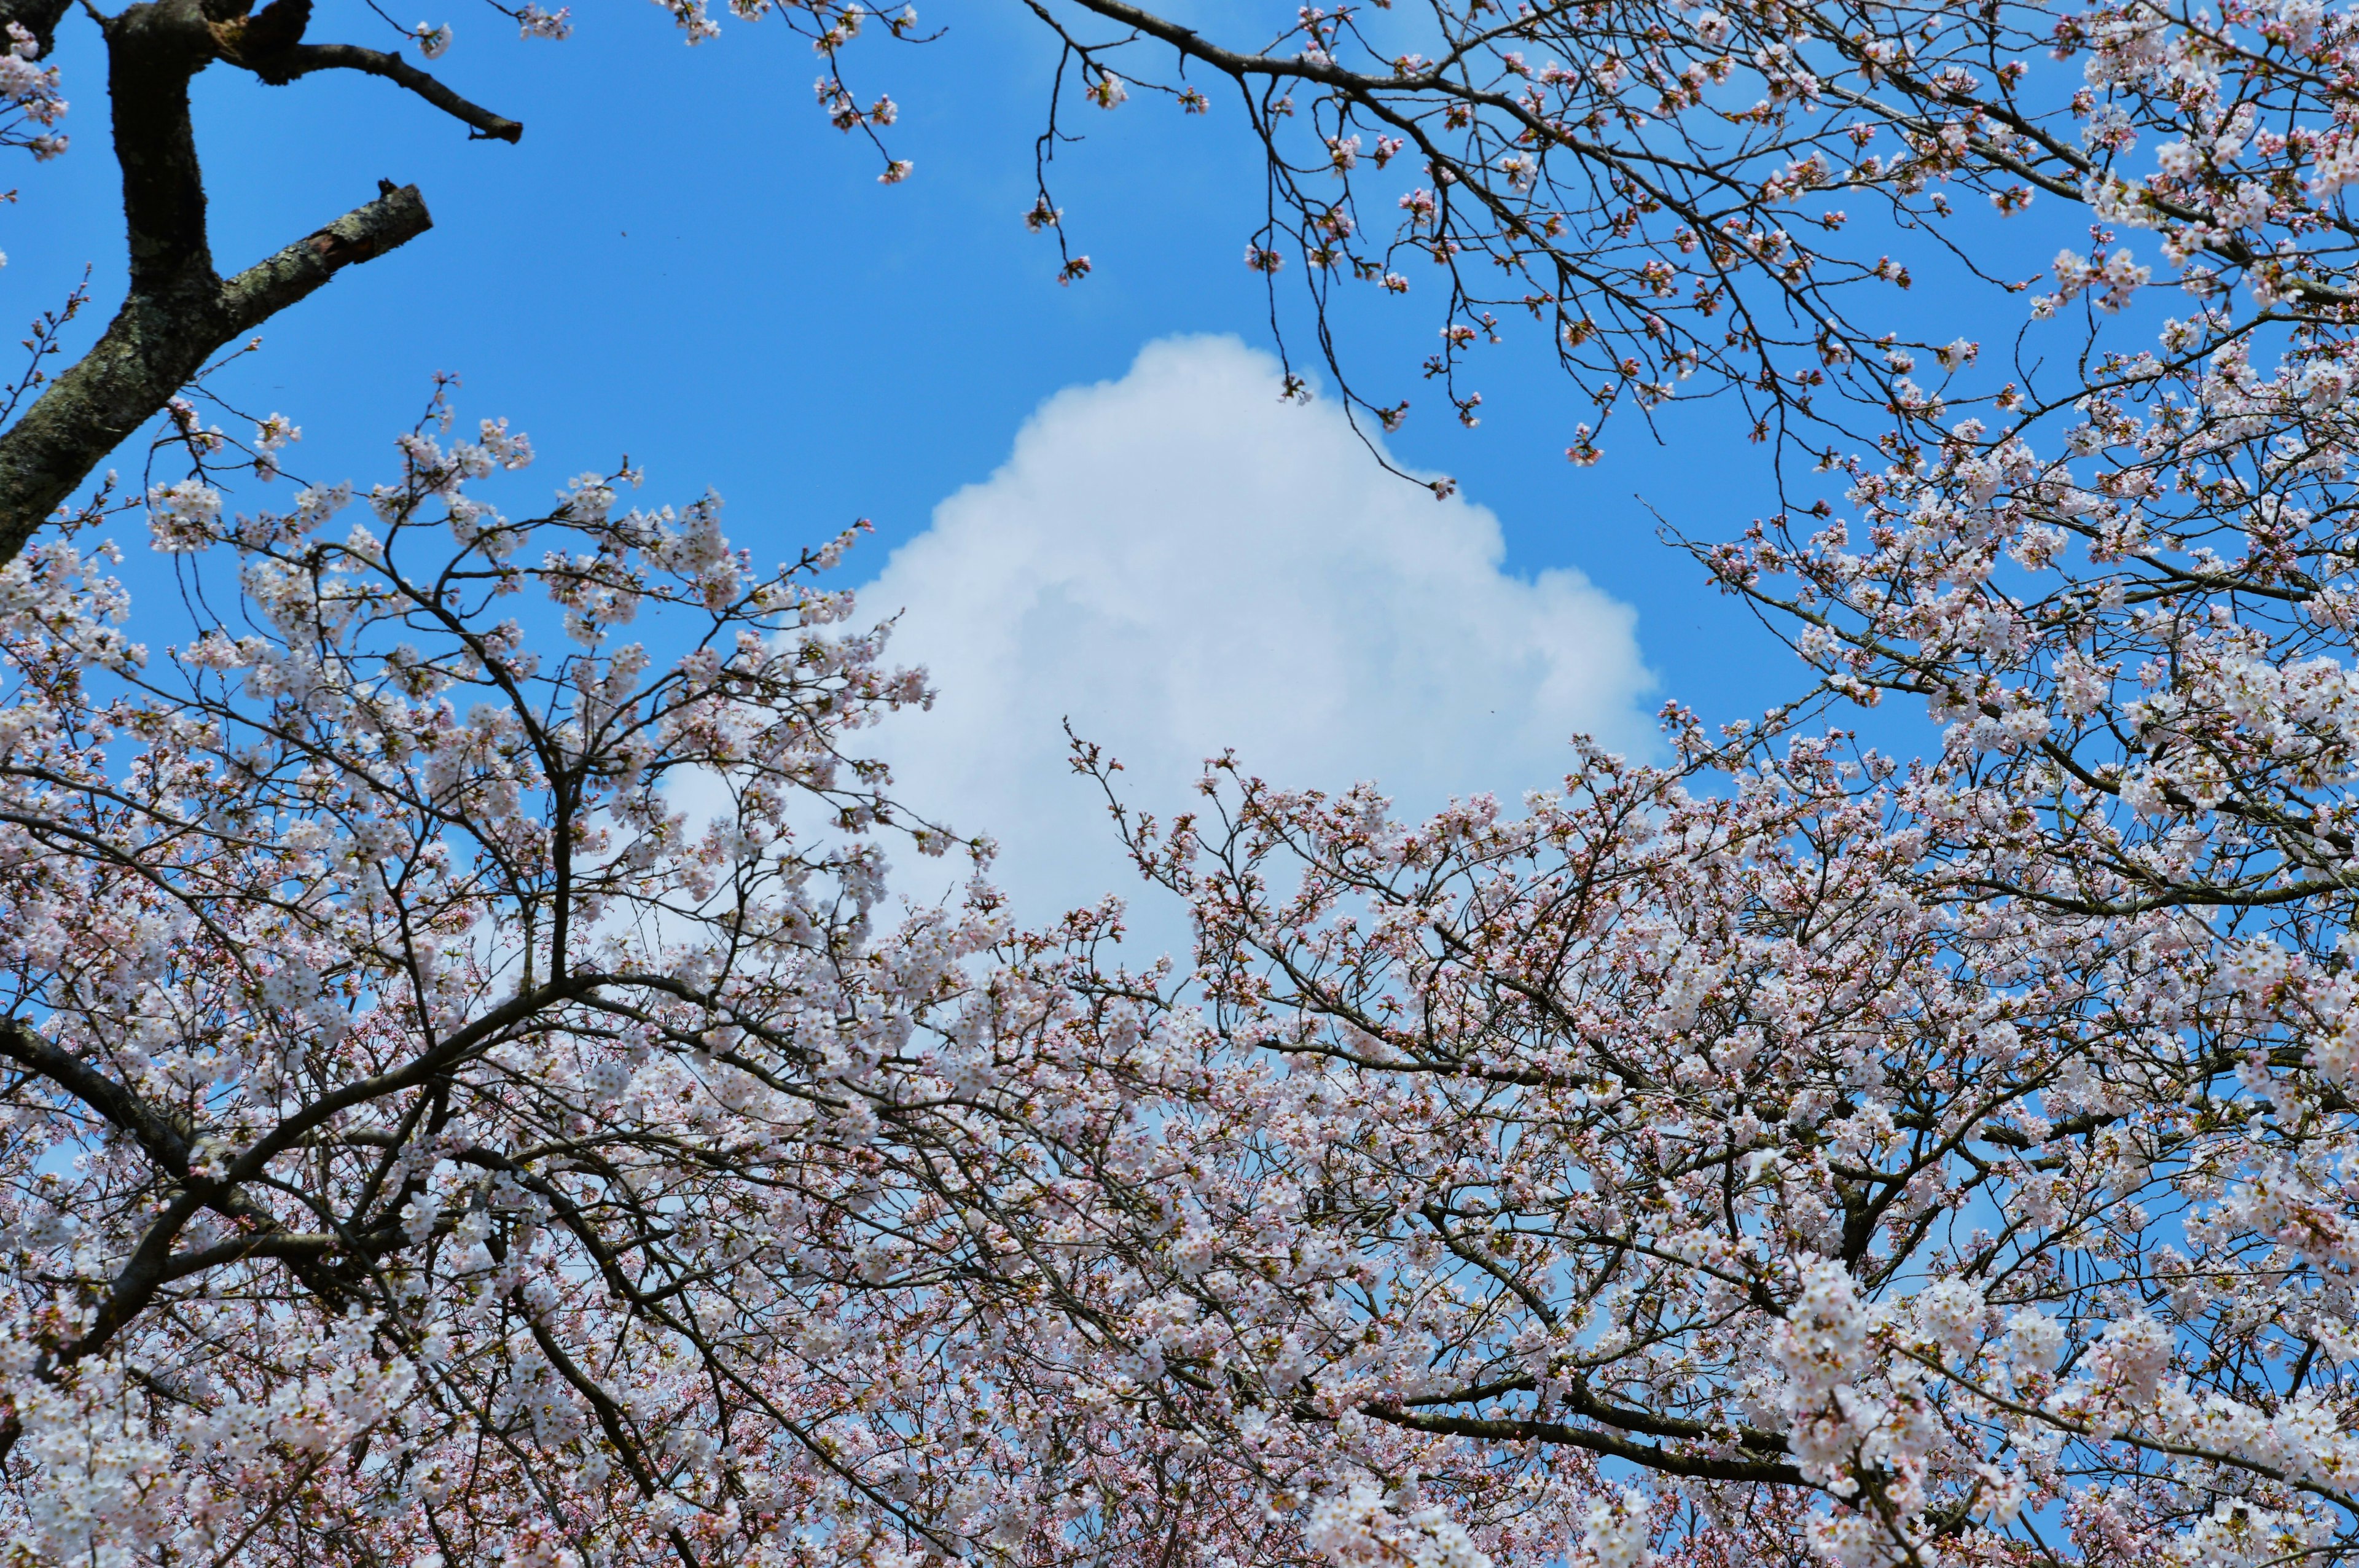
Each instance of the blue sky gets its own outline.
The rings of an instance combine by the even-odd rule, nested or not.
[[[654,6],[583,6],[571,41],[527,43],[488,10],[451,10],[458,42],[435,69],[453,86],[527,124],[519,146],[473,141],[424,104],[373,79],[313,79],[275,89],[218,67],[199,81],[198,109],[220,265],[235,267],[371,196],[379,177],[419,184],[438,222],[429,235],[341,279],[266,329],[265,349],[218,384],[251,412],[285,411],[307,432],[289,466],[305,477],[373,479],[440,369],[463,375],[462,415],[502,414],[536,437],[548,481],[631,455],[657,496],[685,500],[710,485],[728,499],[731,531],[762,555],[783,555],[864,514],[879,530],[844,573],[865,583],[964,486],[990,487],[1028,418],[1060,391],[1121,379],[1150,343],[1205,333],[1269,346],[1267,301],[1240,257],[1260,204],[1259,168],[1231,103],[1199,119],[1147,96],[1071,123],[1088,136],[1059,159],[1060,201],[1095,272],[1077,287],[1054,284],[1054,246],[1022,225],[1054,50],[1016,7],[942,3],[920,12],[948,36],[922,48],[864,40],[853,56],[854,86],[904,106],[892,146],[917,167],[908,184],[881,187],[872,149],[827,127],[813,105],[810,47],[777,27],[726,25],[723,38],[690,50]],[[1291,494],[1333,492],[1284,528],[1232,486],[1221,563],[1178,586],[1212,595],[1223,580],[1305,582],[1332,619],[1349,619],[1351,586],[1318,579],[1321,528],[1347,557],[1365,514],[1420,506],[1440,530],[1496,527],[1512,582],[1571,569],[1594,586],[1582,603],[1631,629],[1651,690],[1622,652],[1604,658],[1605,696],[1639,714],[1673,696],[1718,719],[1748,715],[1794,692],[1801,666],[1656,534],[1648,504],[1698,535],[1730,535],[1765,508],[1766,461],[1712,406],[1669,409],[1661,447],[1625,423],[1599,467],[1576,470],[1561,454],[1582,409],[1533,334],[1484,352],[1483,425],[1462,430],[1415,375],[1439,325],[1433,301],[1417,294],[1353,318],[1355,366],[1367,387],[1416,400],[1391,449],[1408,465],[1452,473],[1476,509],[1437,507],[1343,441],[1305,437]],[[90,262],[100,308],[120,297],[121,241],[93,28],[74,19],[60,38],[74,150],[17,175],[21,204],[0,211],[1,290],[25,318],[59,297]],[[1510,790],[1541,766],[1521,742],[1419,721],[1452,702],[1437,688],[1333,704],[1320,770],[1417,775],[1410,797],[1480,786]],[[979,646],[949,621],[991,610],[888,577],[919,652]],[[1117,472],[1091,495],[1111,530],[1192,527],[1171,494],[1126,493]],[[388,46],[391,29],[353,0],[323,0],[310,36]],[[1288,677],[1247,625],[1220,646],[1267,682]],[[1296,416],[1270,399],[1231,430]],[[1284,535],[1283,560],[1259,558],[1256,539]],[[929,639],[914,593],[948,619]],[[1212,429],[1144,408],[1150,426]],[[934,659],[936,680],[955,693],[961,672]],[[1643,747],[1643,726],[1604,725]]]

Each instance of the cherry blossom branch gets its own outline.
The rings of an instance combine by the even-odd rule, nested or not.
[[[1639,1443],[1593,1429],[1539,1420],[1431,1415],[1379,1403],[1362,1407],[1367,1416],[1408,1430],[1500,1443],[1542,1443],[1569,1447],[1636,1465],[1657,1474],[1704,1480],[1760,1483],[1799,1487],[1808,1484],[1799,1469],[1788,1462],[1728,1458],[1682,1453],[1656,1444]]]

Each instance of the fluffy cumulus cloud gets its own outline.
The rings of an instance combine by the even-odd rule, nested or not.
[[[1571,570],[1509,574],[1495,516],[1462,500],[1443,501],[1378,469],[1334,406],[1282,405],[1276,362],[1230,339],[1190,338],[1150,344],[1122,380],[1062,391],[1036,411],[999,471],[951,497],[860,594],[864,614],[898,615],[893,658],[926,665],[940,696],[931,713],[896,718],[875,740],[907,803],[963,831],[989,831],[1003,846],[996,875],[1028,920],[1118,891],[1132,900],[1142,933],[1169,945],[1180,928],[1139,889],[1092,786],[1069,770],[1063,721],[1120,759],[1126,796],[1160,814],[1184,803],[1206,757],[1233,747],[1245,767],[1275,783],[1329,788],[1375,779],[1406,812],[1488,789],[1507,801],[1561,779],[1577,730],[1627,751],[1652,743],[1634,613]]]

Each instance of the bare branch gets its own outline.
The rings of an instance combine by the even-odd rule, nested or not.
[[[325,70],[352,70],[377,76],[399,85],[471,127],[478,139],[496,139],[515,144],[524,132],[521,124],[487,110],[461,96],[429,73],[411,65],[395,54],[348,44],[304,44],[291,47],[250,66],[265,81],[281,82]]]

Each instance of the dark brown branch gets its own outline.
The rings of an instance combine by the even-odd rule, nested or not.
[[[160,1269],[160,1279],[167,1283],[232,1264],[255,1260],[325,1260],[347,1249],[344,1239],[332,1234],[287,1232],[275,1234],[244,1235],[201,1249],[171,1255]]]
[[[1386,1423],[1416,1431],[1504,1443],[1540,1443],[1578,1448],[1593,1454],[1621,1459],[1656,1473],[1701,1479],[1801,1486],[1805,1479],[1792,1464],[1777,1460],[1680,1453],[1658,1444],[1635,1442],[1611,1432],[1538,1420],[1445,1416],[1379,1405],[1363,1407],[1365,1414]]]
[[[1772,1453],[1788,1452],[1787,1440],[1778,1433],[1745,1426],[1730,1431],[1613,1402],[1597,1397],[1582,1377],[1563,1389],[1560,1396],[1565,1408],[1582,1417],[1623,1431],[1690,1442],[1716,1442],[1732,1435],[1747,1448]],[[1518,1376],[1443,1392],[1397,1401],[1402,1409],[1416,1410],[1477,1403],[1510,1393],[1533,1392],[1539,1387],[1537,1378]]]
[[[43,1355],[37,1371],[49,1376],[57,1366],[78,1360],[82,1346],[99,1334],[101,1345],[162,1283],[161,1268],[171,1239],[201,1203],[184,1185],[193,1148],[187,1130],[92,1066],[48,1041],[23,1020],[0,1018],[0,1055],[60,1087],[139,1142],[152,1161],[166,1171],[182,1189],[155,1220],[82,1340]],[[13,1409],[0,1417],[0,1461],[5,1460],[21,1433],[21,1423]]]
[[[393,54],[347,44],[309,44],[295,46],[254,62],[250,67],[266,81],[281,82],[323,70],[352,70],[380,77],[406,89],[473,129],[479,137],[516,143],[523,133],[521,124],[490,112],[456,93],[435,78]]]
[[[49,1081],[136,1141],[148,1159],[175,1181],[186,1179],[192,1156],[192,1137],[189,1128],[69,1051],[51,1043],[24,1020],[0,1017],[0,1058]]]
[[[217,287],[207,238],[206,200],[190,112],[189,84],[214,56],[214,37],[194,0],[134,5],[104,26],[114,147],[121,170],[132,297],[178,308],[199,302]]]
[[[266,1255],[278,1259],[332,1311],[341,1311],[350,1298],[352,1280],[330,1261],[337,1247],[321,1248],[305,1237],[291,1235],[269,1212],[242,1194],[236,1180],[197,1176],[192,1168],[198,1144],[190,1128],[67,1049],[55,1044],[21,1019],[0,1018],[0,1057],[50,1082],[136,1141],[171,1191],[78,1338],[48,1353],[39,1370],[44,1376],[101,1350],[173,1280],[246,1256]],[[206,1207],[234,1220],[246,1234],[221,1248],[173,1256],[173,1245],[190,1217]],[[22,1429],[13,1412],[0,1417],[0,1460],[5,1460]]]

